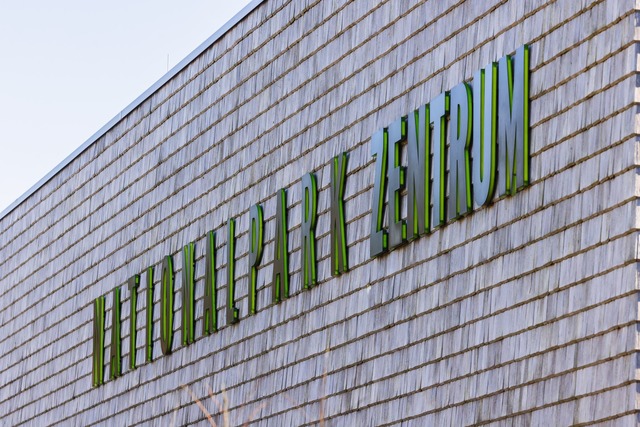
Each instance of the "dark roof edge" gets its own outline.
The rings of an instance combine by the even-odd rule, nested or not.
[[[0,221],[57,174],[90,146],[131,112],[145,101],[171,79],[186,67],[258,6],[266,0],[253,0],[212,35],[138,97],[89,138],[46,175],[0,213]]]

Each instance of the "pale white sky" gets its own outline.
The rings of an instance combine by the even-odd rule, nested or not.
[[[103,126],[243,8],[251,0],[121,0],[99,1],[75,0],[0,0],[0,213],[4,210]]]

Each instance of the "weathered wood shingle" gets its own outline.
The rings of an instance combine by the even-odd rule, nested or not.
[[[311,425],[323,418],[331,425],[465,425],[473,424],[566,425],[603,421],[622,426],[635,420],[636,319],[636,84],[635,3],[616,0],[373,1],[267,0],[258,7],[0,221],[0,412],[6,425],[126,425],[205,424],[205,417],[181,385],[187,385],[213,414],[219,410],[208,397],[209,387],[221,402],[225,389],[233,425],[254,417],[260,425]],[[531,45],[530,115],[531,185],[514,196],[501,199],[379,258],[369,258],[369,239],[374,172],[369,139],[374,132],[463,81],[471,82],[474,72],[525,44]],[[110,344],[112,289],[122,286],[123,376],[91,388],[93,299],[107,294],[106,345]],[[330,159],[345,150],[349,155],[345,203],[350,271],[336,278],[330,274]],[[318,286],[303,291],[301,273],[302,175],[314,172],[319,188],[317,234]],[[278,189],[287,188],[291,297],[275,305],[271,298]],[[182,248],[193,241],[196,248],[196,343],[181,348]],[[174,256],[176,286],[174,353],[163,357],[160,347],[160,265],[165,255]],[[249,208],[260,203],[265,218],[263,262],[258,270],[257,313],[248,316]],[[219,332],[202,337],[206,235],[215,230]],[[242,320],[236,325],[226,324],[228,219],[236,219],[236,302]],[[130,294],[125,282],[134,274],[141,274],[137,308],[137,370],[128,370]],[[153,362],[145,362],[146,269],[155,266]]]

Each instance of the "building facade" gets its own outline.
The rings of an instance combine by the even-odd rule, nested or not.
[[[637,79],[636,2],[629,0],[484,1],[256,0],[4,213],[0,219],[0,412],[6,425],[206,425],[206,409],[221,426],[226,415],[234,426],[252,420],[257,425],[633,425],[637,424]]]

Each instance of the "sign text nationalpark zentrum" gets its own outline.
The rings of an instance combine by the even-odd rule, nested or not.
[[[447,224],[481,206],[491,203],[497,190],[498,197],[510,195],[529,184],[529,48],[523,45],[512,56],[506,56],[476,72],[471,83],[461,83],[375,133],[371,140],[371,153],[375,160],[375,177],[372,196],[370,255],[376,257]],[[349,270],[348,248],[344,202],[348,155],[343,153],[333,159],[331,165],[331,269],[334,276]],[[315,175],[311,172],[302,176],[301,261],[301,275],[304,290],[317,284],[316,235],[318,189]],[[289,297],[289,258],[286,190],[281,188],[276,195],[275,232],[271,290],[273,305]],[[195,341],[195,243],[188,243],[182,250],[181,290],[182,294],[181,325],[182,345],[187,346]],[[163,355],[173,350],[175,281],[174,256],[168,255],[159,263],[160,281],[160,342]],[[204,288],[202,337],[218,331],[218,314],[216,256],[216,232],[210,231],[207,235],[204,262]],[[248,287],[248,315],[257,311],[257,278],[262,261],[264,220],[262,205],[253,205],[249,211],[249,278],[244,285]],[[236,281],[235,268],[236,221],[231,217],[227,220],[226,267],[226,325],[237,323],[242,317],[235,298]],[[93,386],[104,384],[105,350],[105,295],[94,300],[93,345]],[[121,287],[116,287],[113,292],[109,353],[110,379],[122,376]],[[136,369],[137,298],[141,275],[136,274],[128,280],[126,287],[130,293],[129,342],[129,370]],[[153,361],[153,297],[156,267],[146,268],[146,331],[145,362]],[[402,164],[402,151],[406,149],[406,164]],[[401,206],[405,203],[407,213],[403,218]]]

